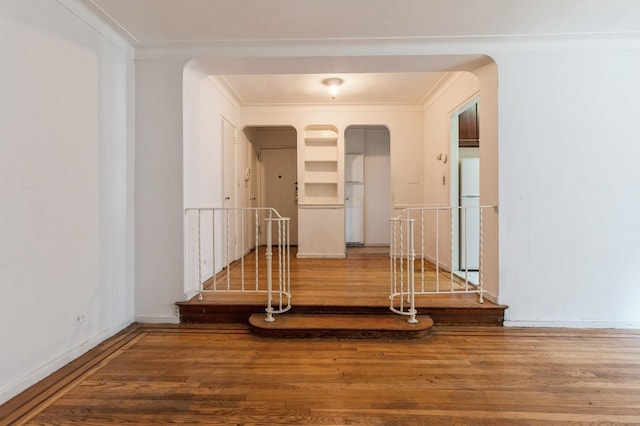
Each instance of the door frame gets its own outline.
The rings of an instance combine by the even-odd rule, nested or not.
[[[449,171],[449,207],[459,207],[460,203],[459,186],[459,161],[460,157],[459,152],[459,115],[473,105],[477,105],[478,110],[480,107],[480,95],[475,95],[465,102],[450,114],[450,139],[449,160],[450,164]],[[450,267],[452,271],[459,270],[460,264],[460,230],[459,209],[452,209],[451,220],[458,226],[451,226],[452,232],[451,240],[452,245],[451,250],[451,263]]]
[[[379,246],[388,245],[390,241],[378,242],[372,242],[367,237],[367,230],[372,228],[367,227],[368,222],[370,226],[375,221],[371,220],[367,221],[367,213],[371,211],[367,206],[367,202],[375,198],[367,197],[367,175],[366,171],[367,163],[367,132],[386,130],[387,136],[385,143],[388,148],[388,185],[389,183],[388,199],[389,203],[388,208],[388,219],[393,215],[393,182],[391,164],[392,164],[391,153],[391,130],[387,124],[351,124],[346,126],[344,133],[344,162],[345,166],[343,183],[345,196],[344,207],[345,225],[344,223],[345,243],[346,247],[347,225],[347,202],[346,198],[347,194],[346,167],[346,156],[354,153],[348,153],[347,144],[347,132],[351,129],[357,130],[362,129],[363,133],[363,147],[362,151],[363,159],[363,167],[364,179],[362,183],[363,187],[362,208],[362,246]]]

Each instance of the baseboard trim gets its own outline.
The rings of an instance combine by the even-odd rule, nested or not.
[[[296,257],[300,259],[309,258],[334,259],[345,259],[346,257],[346,253],[303,253],[297,252]]]
[[[138,316],[135,318],[135,322],[146,324],[144,323],[151,324],[179,324],[180,320],[178,316]]]
[[[184,293],[184,301],[186,301],[190,300],[194,297],[199,293],[199,290],[195,289],[192,289],[187,292]],[[143,321],[138,321],[141,322]]]
[[[50,375],[94,348],[102,342],[115,335],[131,325],[135,321],[129,320],[116,326],[107,329],[90,338],[83,343],[67,351],[56,358],[37,368],[26,375],[7,385],[0,387],[0,404],[4,403]]]
[[[563,328],[586,329],[640,329],[640,322],[634,321],[591,321],[587,320],[583,321],[532,321],[510,320],[504,320],[504,327],[521,327],[544,328]]]

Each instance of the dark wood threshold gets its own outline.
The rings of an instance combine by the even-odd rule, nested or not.
[[[418,322],[414,324],[408,322],[406,317],[398,315],[365,315],[343,314],[289,314],[279,316],[274,322],[266,322],[263,314],[254,314],[249,319],[250,328],[254,334],[264,337],[281,338],[338,338],[361,339],[415,339],[424,338],[430,335],[434,323],[429,316],[421,316],[417,318]]]

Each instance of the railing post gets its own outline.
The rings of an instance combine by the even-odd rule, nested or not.
[[[272,226],[271,215],[266,219],[267,237],[266,257],[267,269],[267,307],[266,309],[267,315],[264,322],[272,322],[276,319],[273,317],[272,296],[272,255],[273,257],[272,248]]]
[[[202,301],[203,299],[203,292],[202,271],[201,248],[201,209],[198,209],[198,231],[197,229],[198,235],[198,275],[199,287],[198,285],[199,291],[199,300]]]
[[[413,233],[414,229],[414,223],[413,219],[409,219],[408,224],[408,229],[409,229],[407,245],[408,245],[408,258],[407,277],[409,288],[410,305],[409,310],[410,318],[406,321],[412,324],[419,323],[416,318],[415,297],[415,281],[414,277],[415,273],[415,258],[414,237]]]
[[[478,276],[479,298],[479,303],[484,304],[484,298],[483,291],[484,293],[483,284],[484,258],[483,253],[484,249],[483,242],[483,232],[484,234],[483,225],[483,209],[479,206],[479,272]]]

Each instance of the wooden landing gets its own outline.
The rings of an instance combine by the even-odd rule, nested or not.
[[[391,314],[389,307],[389,258],[385,249],[374,250],[368,249],[348,248],[346,259],[297,259],[292,247],[290,279],[291,277],[292,310],[280,316],[295,314],[335,314],[384,315]],[[502,326],[507,306],[495,304],[488,300],[480,303],[476,294],[449,293],[445,294],[416,296],[417,315],[429,315],[436,325],[479,325]],[[264,314],[266,305],[266,293],[219,293],[203,293],[203,301],[197,296],[186,302],[178,302],[181,323],[247,323],[253,313]],[[435,286],[437,277],[442,287],[450,284],[451,276],[442,272],[437,276],[434,270],[425,284],[431,288]],[[231,268],[231,283],[241,275]],[[246,263],[250,268],[253,256],[247,256]]]
[[[504,312],[507,306],[495,304],[489,301],[478,303],[476,295],[440,295],[436,296],[425,297],[419,300],[417,308],[418,315],[426,315],[432,318],[436,325],[468,325],[503,326]],[[196,297],[189,301],[177,303],[180,311],[180,322],[185,323],[247,323],[252,314],[265,315],[265,295],[254,294],[244,301],[236,300],[239,296],[222,294],[216,295],[206,294],[202,302]],[[382,296],[382,302],[374,303],[370,300],[354,297],[351,303],[332,303],[329,297],[325,303],[296,303],[297,299],[293,298],[293,305],[291,311],[277,316],[288,316],[294,314],[328,314],[343,315],[348,314],[371,315],[380,315],[391,314],[387,301]]]
[[[277,316],[276,320],[272,322],[265,322],[266,314],[253,314],[249,319],[249,323],[252,333],[264,337],[287,338],[340,338],[363,339],[413,339],[424,338],[430,335],[433,324],[432,318],[425,316],[418,317],[418,323],[414,324],[407,322],[407,317],[402,317],[398,315],[362,315],[348,314],[344,315],[330,314],[285,314]]]

